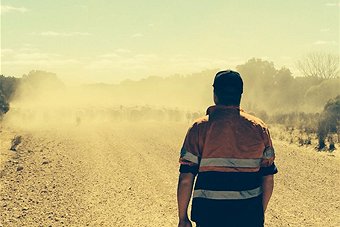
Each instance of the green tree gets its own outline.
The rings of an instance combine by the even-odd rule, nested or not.
[[[287,94],[291,95],[290,89],[294,81],[294,79],[290,70],[284,67],[280,69],[276,69],[273,62],[268,61],[260,59],[253,58],[249,60],[244,64],[239,65],[235,68],[241,73],[244,81],[244,95],[242,103],[247,109],[251,109],[257,112],[263,110],[272,110],[274,105],[278,111],[281,107],[283,109],[286,107],[282,106],[282,107],[277,105],[279,102],[281,105],[285,104],[289,104],[285,98]],[[289,99],[292,100],[297,100],[295,99]]]
[[[5,97],[0,89],[0,117],[7,112],[8,112],[9,108],[9,104],[5,98]]]
[[[9,103],[15,92],[19,82],[19,79],[14,77],[6,77],[2,75],[0,75],[0,115],[2,115],[7,112],[9,111],[9,107],[10,107]]]

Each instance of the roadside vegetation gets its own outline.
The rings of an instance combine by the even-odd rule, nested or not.
[[[71,124],[80,125],[85,122],[94,122],[99,119],[103,121],[164,121],[189,123],[203,115],[206,107],[212,104],[212,78],[218,69],[213,69],[190,75],[177,75],[166,77],[153,76],[137,81],[126,80],[116,85],[98,84],[82,85],[78,88],[67,88],[54,73],[39,71],[32,71],[20,78],[0,76],[0,119],[11,109],[11,116],[16,116],[16,121],[22,124],[34,123],[34,119],[43,119],[46,126],[50,122],[56,122],[55,115],[62,116],[58,118],[58,122],[64,120]],[[322,53],[310,53],[297,62],[297,66],[302,76],[294,77],[288,68],[275,68],[274,63],[265,60],[254,58],[236,67],[243,77],[245,87],[242,102],[242,108],[253,113],[275,128],[272,134],[278,139],[303,146],[313,146],[320,151],[332,151],[336,149],[339,143],[340,86],[339,69],[339,57],[334,55]],[[72,91],[77,90],[76,96]]]

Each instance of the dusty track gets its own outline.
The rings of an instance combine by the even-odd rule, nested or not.
[[[146,226],[177,226],[177,216],[176,193],[178,171],[178,154],[187,126],[182,124],[173,125],[163,124],[159,127],[155,124],[129,124],[122,125],[82,127],[66,130],[20,132],[24,139],[17,152],[7,151],[3,142],[0,152],[3,163],[0,181],[0,226]],[[323,153],[317,153],[311,149],[302,148],[275,141],[279,172],[276,176],[276,187],[266,215],[267,226],[340,226],[340,221],[335,219],[340,215],[340,186],[338,180],[340,176],[340,161],[339,157]],[[1,132],[0,137],[3,141],[11,137]],[[24,168],[17,172],[18,165]]]

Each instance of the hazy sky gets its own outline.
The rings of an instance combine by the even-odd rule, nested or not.
[[[308,52],[318,50],[335,53],[339,53],[339,16],[340,0],[170,0],[50,0],[1,0],[1,75],[19,76],[33,69],[39,69],[54,72],[66,82],[106,82],[115,83],[128,78],[137,79],[153,75],[166,76],[177,73],[183,74],[197,72],[209,68],[232,68],[253,57],[257,57],[273,61],[277,67],[286,66],[293,69],[295,61]]]

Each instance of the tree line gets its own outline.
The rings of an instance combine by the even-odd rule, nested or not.
[[[20,79],[13,77],[6,77],[2,75],[0,75],[0,117],[4,114],[9,111],[10,105],[9,106],[10,101],[13,96],[18,85]]]
[[[297,67],[303,76],[295,77],[287,67],[276,68],[273,62],[256,58],[250,59],[243,64],[237,66],[236,70],[240,72],[244,81],[244,92],[241,105],[244,110],[253,112],[258,116],[273,123],[278,123],[289,127],[293,126],[304,131],[317,133],[319,141],[319,149],[323,149],[329,133],[339,133],[339,89],[340,85],[339,70],[339,57],[334,55],[321,53],[313,53],[306,56],[297,62]],[[127,106],[144,105],[169,107],[170,109],[178,108],[188,113],[203,112],[206,107],[212,104],[212,84],[213,78],[218,69],[214,69],[188,75],[175,75],[168,77],[152,76],[136,81],[126,80],[117,85],[92,84],[86,86],[87,91],[100,93],[112,97],[112,104],[116,106],[123,105]],[[10,109],[11,100],[18,95],[16,91],[21,90],[20,95],[34,93],[40,87],[57,88],[61,89],[65,87],[55,74],[42,71],[32,71],[20,78],[0,76],[0,116]],[[134,110],[131,116],[140,117],[140,110]],[[25,85],[24,92],[20,89]],[[171,115],[177,116],[170,111]],[[191,117],[183,117],[187,119]]]

